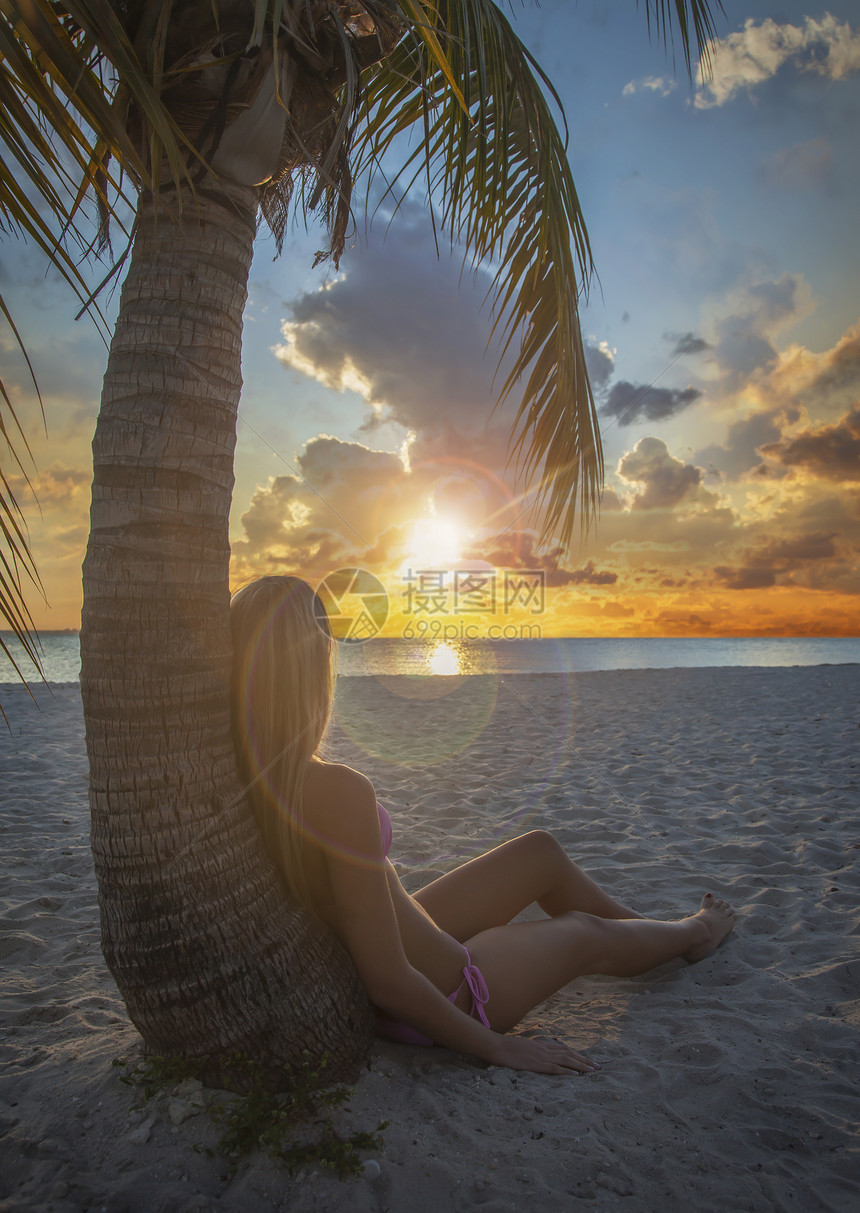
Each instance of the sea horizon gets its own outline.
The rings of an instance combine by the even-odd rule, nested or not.
[[[338,672],[347,676],[392,676],[473,675],[592,672],[631,669],[806,666],[860,664],[860,637],[574,637],[504,640],[463,640],[441,641],[377,637],[363,642],[342,642],[337,645]],[[72,629],[40,632],[42,663],[47,683],[79,682],[80,660],[79,633]],[[10,633],[0,633],[13,653],[28,684],[42,681],[37,670],[16,645]],[[20,681],[8,658],[0,668],[0,685],[18,685]]]

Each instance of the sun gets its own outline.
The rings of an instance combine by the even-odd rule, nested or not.
[[[452,515],[441,515],[433,511],[413,523],[407,543],[407,550],[402,562],[402,571],[422,569],[444,570],[453,568],[462,558],[462,550],[468,538],[466,528]]]

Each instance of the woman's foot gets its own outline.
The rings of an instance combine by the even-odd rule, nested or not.
[[[699,912],[686,921],[699,923],[707,929],[701,931],[701,940],[684,953],[684,959],[691,963],[698,961],[715,951],[731,931],[735,923],[736,914],[728,902],[720,898],[716,898],[707,892],[702,899],[702,907]]]

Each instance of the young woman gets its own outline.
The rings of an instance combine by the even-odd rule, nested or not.
[[[262,578],[237,592],[231,606],[234,649],[233,722],[240,769],[266,844],[296,897],[328,924],[346,946],[378,1015],[379,1034],[408,1043],[443,1045],[510,1068],[553,1074],[594,1071],[600,1066],[561,1042],[505,1035],[530,1010],[573,979],[588,974],[635,975],[680,956],[695,962],[711,953],[733,928],[735,915],[728,903],[707,893],[698,912],[675,923],[646,919],[613,899],[572,862],[549,833],[535,830],[504,844],[408,895],[388,857],[392,826],[367,777],[344,765],[324,760],[318,753],[330,718],[334,690],[333,645],[324,608],[312,589],[297,577]],[[515,923],[511,919],[535,901],[545,913],[543,920]]]

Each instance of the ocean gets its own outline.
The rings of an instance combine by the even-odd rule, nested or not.
[[[836,638],[575,638],[496,641],[461,641],[441,642],[378,638],[359,643],[338,644],[338,669],[341,674],[362,676],[455,674],[464,675],[569,672],[652,668],[755,667],[860,664],[860,637]],[[41,634],[43,668],[48,682],[78,682],[80,666],[78,633],[48,632]],[[38,682],[40,677],[30,661],[22,657],[10,634],[1,633],[28,682]],[[0,683],[17,683],[17,676],[5,656],[0,652]]]

